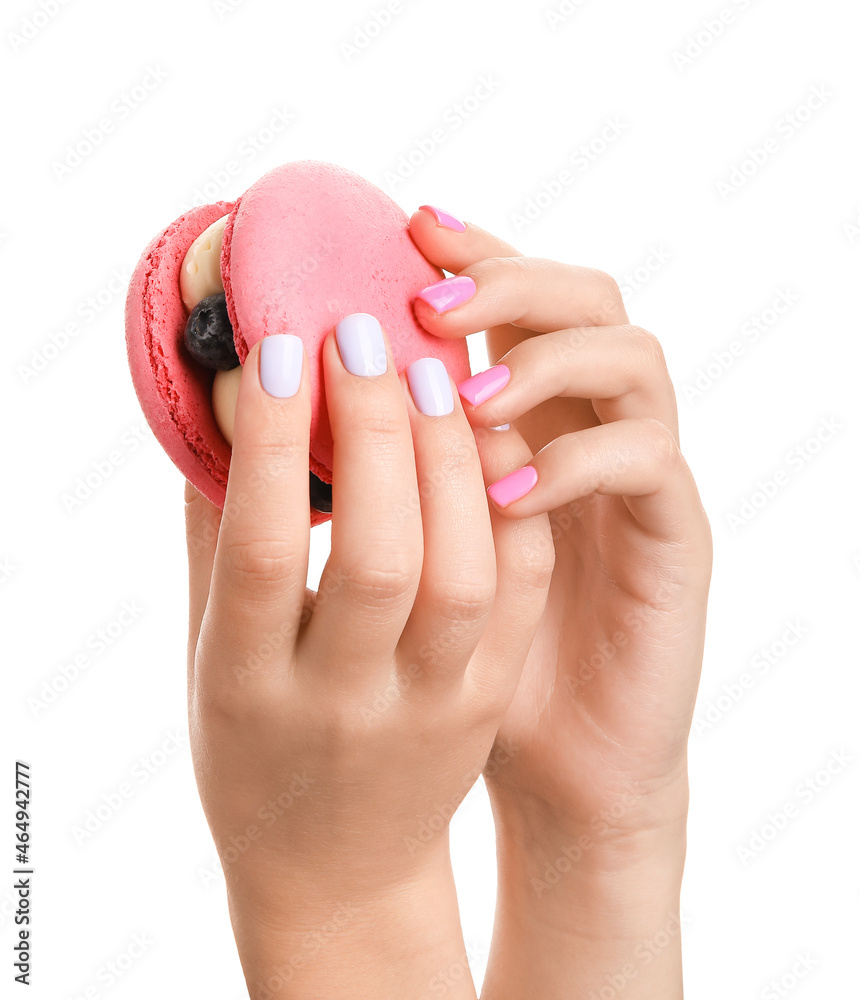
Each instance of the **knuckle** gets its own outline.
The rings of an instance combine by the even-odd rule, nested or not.
[[[470,578],[448,579],[429,588],[425,599],[435,615],[453,624],[475,622],[490,613],[495,595],[495,580],[484,576]]]
[[[465,434],[457,430],[451,432],[441,444],[441,451],[435,459],[435,467],[432,477],[434,481],[447,484],[449,489],[457,489],[474,467],[480,470],[480,463],[474,436],[470,431]]]
[[[664,352],[659,340],[653,333],[639,326],[631,325],[627,328],[634,341],[640,357],[644,357],[647,367],[651,370],[664,371],[667,367]]]
[[[548,525],[546,530],[525,540],[518,553],[514,573],[519,587],[539,591],[548,590],[555,567],[555,547]]]
[[[623,298],[620,287],[616,279],[610,274],[602,270],[589,268],[588,270],[601,294],[601,299],[605,304],[606,311],[619,309],[623,304]]]
[[[297,435],[281,433],[279,437],[269,436],[255,443],[251,457],[257,476],[258,482],[268,484],[286,481],[295,474],[294,463],[292,456],[307,448],[307,440],[302,441]]]
[[[414,597],[420,571],[411,562],[404,559],[400,564],[390,564],[386,566],[375,566],[363,561],[344,571],[345,587],[350,599],[363,607],[376,608],[392,605],[398,605],[405,599]]]
[[[679,463],[681,456],[678,444],[671,430],[659,419],[651,417],[638,418],[641,432],[654,459],[662,466],[670,467]]]
[[[531,258],[520,256],[513,257],[501,257],[492,259],[493,268],[503,275],[505,280],[517,284],[516,292],[522,295],[527,292],[535,271],[535,261]]]
[[[362,408],[354,415],[352,435],[375,441],[375,446],[381,443],[389,443],[393,444],[399,440],[404,430],[404,421],[388,407],[383,406],[377,401],[372,405]]]
[[[298,560],[290,547],[269,539],[242,539],[230,543],[224,548],[222,556],[226,571],[233,585],[243,591],[257,591],[273,584],[280,584],[293,581],[299,571]]]

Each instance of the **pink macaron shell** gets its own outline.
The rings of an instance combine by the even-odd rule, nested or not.
[[[134,387],[144,414],[157,439],[183,475],[209,500],[223,510],[231,449],[217,427],[211,404],[211,389],[214,373],[193,360],[184,348],[184,330],[188,316],[180,296],[179,271],[187,250],[196,237],[213,222],[231,211],[233,203],[221,202],[190,210],[172,223],[151,241],[144,251],[132,275],[126,299],[125,316],[127,354]]]
[[[383,191],[346,167],[309,159],[286,164],[265,174],[236,201],[225,229],[221,260],[222,276],[237,352],[242,361],[255,343],[269,333],[292,333],[303,339],[311,367],[312,414],[310,467],[323,481],[331,482],[333,443],[324,394],[321,348],[326,335],[347,314],[362,312],[373,314],[384,327],[391,343],[398,373],[420,357],[433,356],[442,360],[456,384],[471,375],[465,339],[443,340],[426,332],[415,317],[411,302],[422,288],[443,278],[443,272],[428,261],[410,239],[407,214]]]

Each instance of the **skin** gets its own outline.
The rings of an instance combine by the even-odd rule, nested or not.
[[[684,856],[687,801],[686,746],[701,663],[711,556],[710,530],[690,470],[679,452],[675,398],[658,342],[628,322],[616,283],[598,271],[527,257],[474,225],[455,233],[422,209],[409,222],[414,242],[431,262],[476,281],[475,297],[442,315],[418,300],[415,313],[430,333],[457,338],[486,329],[490,360],[507,363],[512,377],[502,392],[476,407],[456,398],[453,414],[433,418],[417,413],[404,376],[356,377],[343,369],[333,336],[326,341],[322,363],[335,446],[332,549],[317,595],[308,590],[307,438],[310,418],[306,368],[298,395],[274,400],[258,384],[258,347],[248,356],[240,386],[225,515],[188,486],[186,502],[190,576],[189,713],[197,785],[225,870],[231,918],[251,997],[432,997],[475,997],[469,978],[445,974],[466,964],[447,845],[447,819],[483,767],[498,830],[499,888],[493,945],[482,995],[486,1000],[589,997],[610,984],[627,999],[681,996],[679,893]],[[487,499],[486,486],[527,463],[539,472],[534,490],[503,509]]]
[[[475,439],[453,386],[454,412],[440,417],[418,413],[388,351],[388,372],[375,377],[356,377],[343,368],[333,331],[324,343],[323,369],[334,443],[332,544],[317,594],[306,588],[310,529],[307,484],[310,395],[307,357],[298,394],[283,400],[266,395],[259,380],[259,344],[247,358],[240,381],[230,474],[224,514],[188,486],[186,509],[190,574],[189,713],[192,753],[201,800],[223,865],[233,930],[251,997],[410,997],[431,996],[435,977],[466,961],[448,849],[448,821],[492,754],[504,761],[511,751],[494,744],[545,602],[552,568],[547,517],[532,518],[495,541]],[[517,441],[497,436],[495,464],[499,470],[519,458]],[[474,985],[464,976],[449,996],[475,998]]]
[[[521,748],[508,764],[486,775],[498,832],[499,890],[493,944],[482,996],[487,1000],[532,996],[570,1000],[611,985],[628,999],[682,996],[679,896],[684,857],[688,792],[686,750],[701,667],[712,556],[711,531],[690,470],[679,451],[676,399],[660,345],[652,334],[630,324],[615,280],[599,271],[519,255],[510,245],[470,224],[462,234],[441,226],[423,209],[413,215],[409,229],[417,246],[433,263],[476,281],[475,297],[439,316],[420,299],[415,310],[426,330],[440,337],[460,337],[485,329],[490,362],[507,364],[512,378],[498,394],[465,411],[475,430],[510,422],[509,435],[523,438],[539,478],[533,490],[497,513],[522,524],[548,510],[556,556],[549,594],[517,691],[497,734]]]

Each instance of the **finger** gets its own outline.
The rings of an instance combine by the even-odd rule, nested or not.
[[[419,583],[423,552],[420,508],[414,501],[417,491],[416,470],[406,403],[387,336],[374,317],[361,313],[345,317],[325,340],[322,353],[326,397],[333,441],[331,552],[320,580],[321,594],[302,641],[316,652],[306,660],[331,671],[339,683],[353,679],[362,683],[372,670],[390,670],[398,641],[409,615]]]
[[[193,662],[203,616],[208,598],[221,514],[220,510],[186,481],[185,486],[185,516],[189,582],[189,618],[188,643],[189,684],[193,683]]]
[[[522,256],[521,252],[500,238],[471,223],[461,221],[443,210],[423,204],[409,219],[409,233],[424,256],[434,264],[451,272],[456,273],[481,260],[492,257],[507,257]]]
[[[656,337],[639,327],[627,325],[618,327],[581,327],[561,330],[525,340],[508,351],[496,365],[467,379],[458,386],[470,421],[479,425],[493,427],[516,419],[544,401],[557,396],[588,399],[601,422],[637,417],[652,417],[664,423],[678,439],[678,419],[676,398],[661,346]]]
[[[568,327],[622,325],[628,322],[619,287],[611,276],[602,271],[535,257],[514,256],[483,259],[471,264],[452,277],[446,278],[421,290],[414,301],[415,313],[421,323],[430,333],[443,338],[459,337],[505,324],[535,332],[545,333]]]
[[[488,699],[504,712],[514,694],[530,647],[544,612],[555,560],[555,548],[548,516],[544,513],[517,519],[504,516],[490,503],[491,522],[496,554],[496,589],[492,611],[466,674],[466,681],[483,704]],[[485,486],[527,462],[532,455],[528,446],[514,427],[503,431],[479,427],[473,429],[482,467]]]
[[[452,381],[441,360],[426,357],[411,364],[401,378],[410,421],[417,474],[416,503],[420,504],[424,546],[423,566],[415,602],[398,647],[399,658],[408,668],[417,665],[430,680],[460,679],[478,643],[492,606],[495,588],[495,559],[489,509],[475,440]]]
[[[278,631],[290,647],[300,623],[307,575],[310,528],[310,510],[308,490],[308,449],[311,407],[309,374],[304,347],[298,336],[277,333],[264,338],[248,354],[240,380],[227,491],[212,576],[210,605],[217,620],[224,624],[223,635],[248,634],[249,628],[260,634]]]
[[[550,442],[527,463],[491,485],[487,492],[499,511],[507,517],[530,517],[540,512],[554,510],[593,493],[623,497],[631,515],[630,523],[665,541],[689,542],[692,523],[705,524],[706,519],[694,480],[671,431],[659,421],[652,418],[628,418],[566,434]]]

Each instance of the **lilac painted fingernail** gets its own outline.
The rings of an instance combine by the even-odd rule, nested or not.
[[[301,337],[289,334],[273,334],[264,337],[261,342],[260,353],[260,380],[263,388],[269,395],[280,398],[285,398],[295,395],[301,383],[303,359],[303,349]]]
[[[473,279],[467,276],[456,276],[441,280],[426,287],[419,292],[417,297],[429,304],[437,313],[444,313],[469,299],[475,294],[476,285]]]
[[[379,322],[374,316],[364,313],[355,313],[345,317],[336,325],[336,337],[339,351],[345,368],[354,375],[371,376],[382,374],[387,370],[387,358],[384,337]]]
[[[419,209],[426,209],[432,213],[439,225],[457,232],[463,232],[466,228],[465,224],[457,218],[441,209],[426,204],[419,206]]]
[[[415,361],[407,367],[407,377],[411,393],[417,408],[425,415],[439,416],[452,413],[454,405],[453,396],[447,371],[442,361],[434,357],[426,357]]]
[[[535,467],[527,465],[496,481],[487,488],[488,494],[500,507],[504,507],[521,498],[533,489],[537,482],[538,476]]]

